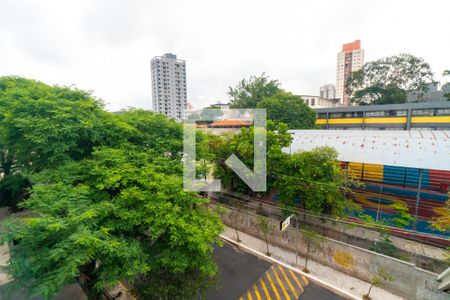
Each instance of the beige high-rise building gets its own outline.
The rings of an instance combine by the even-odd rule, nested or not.
[[[176,55],[169,53],[167,53],[162,56],[154,57],[151,61],[152,93],[153,111],[164,114],[172,117],[177,120],[185,119],[185,112],[187,108],[186,83],[186,65],[184,60],[177,59]]]
[[[350,74],[360,69],[364,64],[364,51],[361,47],[361,43],[359,39],[351,43],[345,44],[342,47],[342,51],[338,53],[337,58],[336,83],[336,98],[339,98],[342,105],[347,106],[350,104],[350,100],[348,96],[345,92],[345,85]]]

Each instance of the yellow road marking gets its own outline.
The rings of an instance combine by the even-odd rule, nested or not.
[[[260,297],[259,291],[256,285],[257,284],[253,284],[253,288],[255,292],[255,294],[258,300],[261,300],[261,295]]]
[[[297,277],[290,269],[289,271],[290,273],[299,287],[302,292],[304,291],[304,290],[301,283],[300,282],[297,278]]]
[[[260,279],[260,282],[265,294],[267,298],[267,300],[271,300],[271,298],[268,291],[264,281],[261,277]]]
[[[309,282],[305,276],[303,275],[302,274],[302,278],[306,284],[307,286],[309,283]]]
[[[274,291],[275,295],[277,299],[277,300],[281,300],[280,296],[274,284],[274,283],[271,278],[269,273],[267,272],[266,271],[267,278],[268,278],[273,291]]]
[[[243,297],[239,297],[241,298],[238,300],[244,300]]]
[[[247,294],[247,298],[250,300],[252,300],[252,296],[250,292],[250,289],[248,289]]]
[[[288,284],[295,297],[296,300],[298,298],[298,294],[297,294],[295,289],[292,285],[290,281],[288,276],[287,276],[285,272],[282,267],[278,265],[278,267],[281,272],[286,280],[286,281]]]
[[[277,280],[280,285],[283,292],[287,300],[290,300],[289,294],[287,292],[284,286],[284,285],[278,275],[275,268],[272,265],[272,269]]]

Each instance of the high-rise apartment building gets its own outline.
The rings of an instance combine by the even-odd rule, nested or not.
[[[337,56],[336,88],[336,98],[339,98],[342,105],[347,106],[350,104],[349,98],[345,91],[345,85],[349,76],[350,76],[352,72],[359,70],[364,64],[364,51],[361,47],[361,43],[359,39],[355,41],[347,44],[342,45],[342,50]]]
[[[168,115],[178,120],[184,119],[187,106],[186,85],[186,66],[184,60],[177,59],[176,55],[169,53],[167,53],[162,56],[156,56],[151,60],[152,92],[153,110],[156,112]]]

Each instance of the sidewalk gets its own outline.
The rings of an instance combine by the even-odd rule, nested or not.
[[[369,291],[370,284],[366,282],[326,266],[319,264],[312,260],[308,260],[308,268],[310,272],[309,274],[319,278],[324,281],[357,297],[363,298],[361,296]],[[304,265],[304,261],[303,257],[298,256],[297,261],[298,265],[295,264],[295,253],[273,245],[269,243],[269,248],[273,258],[298,268],[302,269]],[[239,236],[242,244],[263,253],[266,251],[266,246],[264,241],[239,231]],[[373,300],[395,300],[406,299],[382,289],[374,287],[372,290],[370,295]],[[229,227],[225,226],[224,236],[233,240],[236,240],[235,230]]]

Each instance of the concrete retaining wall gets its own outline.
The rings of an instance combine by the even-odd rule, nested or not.
[[[397,294],[409,299],[426,300],[424,299],[437,300],[448,300],[450,295],[437,290],[438,283],[436,279],[438,275],[416,267],[410,263],[386,256],[355,246],[331,239],[325,238],[324,242],[319,246],[315,247],[309,254],[311,259],[366,281],[370,281],[369,279],[379,268],[383,268],[393,276],[394,282],[390,283],[386,283],[383,287]],[[271,229],[268,238],[269,242],[292,251],[298,251],[303,257],[306,253],[306,245],[304,241],[302,232],[297,229],[291,227],[282,233],[279,229],[279,222],[270,219],[270,225]],[[236,214],[236,211],[228,210],[222,214],[222,221],[228,226],[233,228],[237,227],[238,230],[262,239],[265,237],[260,230],[256,215],[252,213],[242,211]]]

